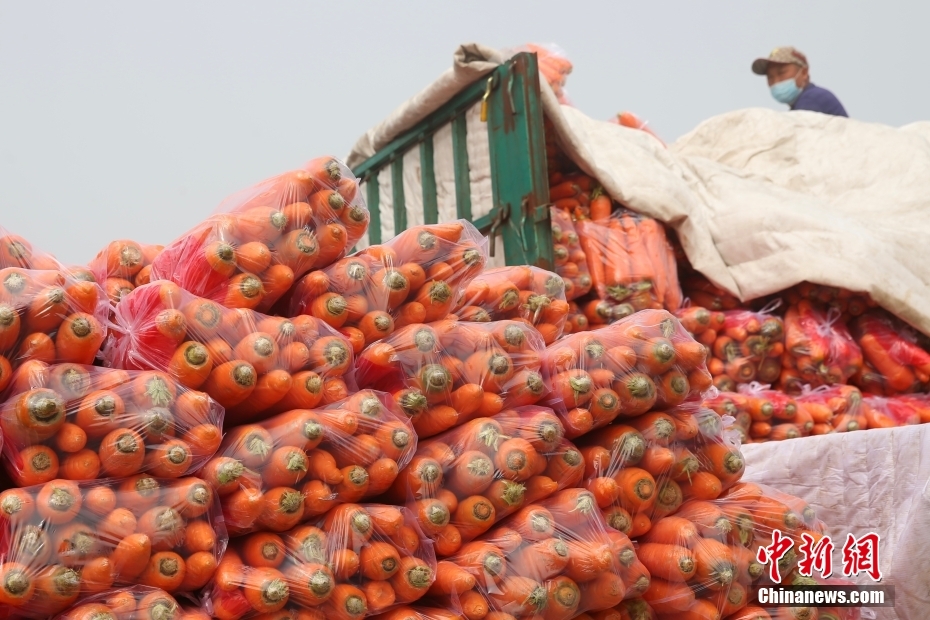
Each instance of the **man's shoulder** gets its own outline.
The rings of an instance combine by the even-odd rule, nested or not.
[[[807,110],[839,115],[846,116],[846,112],[839,100],[830,90],[811,83],[805,87],[792,108],[796,110]]]
[[[811,83],[802,92],[802,96],[807,95],[814,98],[822,99],[826,99],[838,101],[838,98],[829,90]]]

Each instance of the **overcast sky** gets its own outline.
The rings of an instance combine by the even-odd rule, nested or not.
[[[112,238],[167,243],[209,213],[227,194],[326,153],[344,156],[358,136],[448,68],[457,44],[474,41],[500,48],[530,42],[559,44],[576,66],[566,88],[575,105],[592,117],[605,119],[622,109],[637,112],[663,138],[670,142],[708,117],[743,107],[777,107],[763,81],[748,70],[752,59],[780,45],[796,45],[809,56],[813,81],[834,91],[854,118],[897,126],[930,118],[930,82],[928,78],[930,1],[865,3],[846,1],[712,2],[387,2],[54,2],[1,0],[0,5],[0,223],[69,262],[85,262]]]

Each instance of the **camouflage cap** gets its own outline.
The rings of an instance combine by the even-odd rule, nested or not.
[[[757,58],[752,64],[752,71],[759,75],[766,75],[769,63],[794,64],[807,68],[808,64],[806,56],[794,47],[788,46],[774,48],[767,58]]]

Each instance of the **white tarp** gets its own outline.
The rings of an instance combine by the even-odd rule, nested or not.
[[[872,608],[879,620],[925,620],[930,609],[930,461],[930,424],[892,429],[835,434],[784,441],[745,445],[742,450],[746,463],[745,480],[767,485],[805,500],[825,523],[836,547],[834,558],[835,577],[841,573],[841,549],[848,533],[858,537],[870,532],[880,534],[879,566],[883,576],[882,583],[895,585],[895,608]],[[861,585],[874,585],[868,576],[862,575],[852,580]]]
[[[926,333],[930,333],[930,205],[930,123],[917,123],[901,129],[809,112],[777,112],[760,109],[741,110],[710,119],[666,149],[647,133],[589,118],[577,109],[559,105],[546,83],[542,84],[543,107],[567,153],[588,173],[596,176],[613,198],[676,229],[691,263],[714,282],[745,300],[773,293],[805,280],[871,293],[879,303]],[[348,158],[349,166],[359,163],[455,95],[464,86],[492,70],[503,58],[495,50],[471,43],[456,50],[453,67],[358,141]],[[388,200],[382,215],[384,238],[393,233],[389,192],[381,191]],[[490,192],[481,192],[472,206],[476,215],[488,212]]]

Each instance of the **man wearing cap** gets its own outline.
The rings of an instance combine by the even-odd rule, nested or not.
[[[772,96],[778,101],[789,105],[791,110],[804,110],[839,116],[848,117],[844,107],[833,93],[810,82],[807,57],[794,47],[780,47],[773,50],[767,58],[757,58],[752,65],[752,71],[759,75],[766,75]]]

